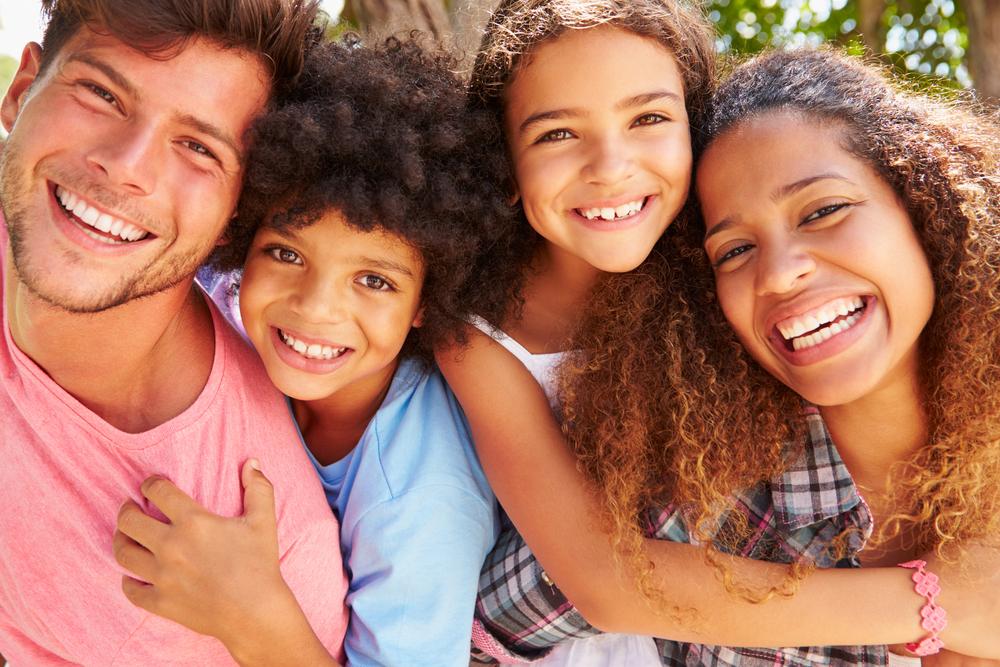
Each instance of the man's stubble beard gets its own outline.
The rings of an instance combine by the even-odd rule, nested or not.
[[[162,254],[130,276],[124,276],[110,289],[91,298],[69,296],[58,291],[54,286],[46,284],[44,271],[32,266],[27,245],[30,213],[25,202],[30,198],[23,169],[17,169],[19,150],[9,139],[0,154],[0,206],[3,210],[14,266],[20,281],[32,295],[52,307],[74,314],[97,314],[143,298],[150,297],[165,291],[192,277],[198,268],[207,258],[215,246],[210,246],[200,253],[197,248],[186,254],[169,260],[163,266],[155,267],[156,261],[164,261]],[[68,267],[81,260],[73,252],[66,251],[63,258]]]

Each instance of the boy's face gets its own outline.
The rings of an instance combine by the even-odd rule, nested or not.
[[[74,312],[98,312],[168,288],[190,277],[214,246],[236,206],[243,170],[243,133],[266,102],[269,91],[268,74],[256,58],[241,51],[221,49],[203,40],[195,40],[167,61],[150,58],[110,36],[82,28],[64,44],[42,73],[38,45],[26,46],[19,69],[2,105],[2,121],[10,132],[0,173],[0,191],[18,276],[31,292],[53,305]]]
[[[337,211],[329,211],[315,223],[300,229],[276,230],[265,226],[257,232],[249,252],[240,290],[240,306],[244,325],[274,384],[285,394],[300,400],[322,399],[350,386],[350,392],[385,387],[395,370],[397,357],[411,328],[420,325],[420,302],[425,269],[420,253],[397,236],[377,231],[363,232],[349,227]]]

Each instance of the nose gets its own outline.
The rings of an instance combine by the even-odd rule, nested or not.
[[[291,300],[291,309],[305,321],[317,323],[335,323],[347,319],[351,296],[349,288],[341,288],[334,282],[326,278],[315,271],[310,271],[302,278]]]
[[[626,139],[617,135],[608,135],[594,142],[589,152],[582,176],[586,182],[596,185],[611,185],[628,179],[632,174],[635,167],[634,154],[631,146]]]
[[[138,195],[148,195],[154,191],[158,172],[161,167],[160,145],[163,140],[155,128],[147,124],[137,123],[127,123],[122,125],[114,132],[102,138],[101,143],[89,152],[87,158],[90,168],[100,173],[113,185],[131,194]]]
[[[804,249],[792,241],[783,243],[769,242],[766,247],[762,241],[758,248],[758,256],[756,264],[755,291],[760,296],[772,294],[785,294],[797,288],[816,268],[815,259]]]

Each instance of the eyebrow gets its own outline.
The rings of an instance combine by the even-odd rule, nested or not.
[[[175,117],[176,122],[215,139],[231,150],[240,164],[244,163],[245,156],[238,147],[234,138],[220,128],[191,114],[180,114]],[[115,85],[125,91],[128,96],[136,100],[141,100],[141,96],[136,88],[131,84],[127,78],[107,63],[85,52],[76,52],[67,57],[67,62],[79,62],[91,67],[100,71]]]
[[[648,104],[661,99],[683,103],[683,98],[674,92],[667,90],[657,90],[639,94],[622,100],[615,105],[615,109],[620,111]],[[552,110],[542,111],[531,115],[522,122],[519,128],[519,133],[523,134],[534,125],[544,121],[583,116],[588,114],[585,110],[578,108],[563,108]]]
[[[356,261],[360,264],[374,268],[396,273],[412,279],[414,276],[413,272],[406,266],[390,260],[382,258],[363,257],[358,257]]]
[[[781,186],[771,193],[770,200],[777,202],[794,194],[819,181],[831,179],[853,184],[848,178],[833,172],[831,172],[807,177],[786,185]],[[736,225],[736,220],[731,217],[726,217],[710,230],[707,230],[703,239],[703,243],[713,236],[726,230]]]

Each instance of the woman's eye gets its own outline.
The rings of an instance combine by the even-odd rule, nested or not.
[[[266,252],[274,259],[281,263],[301,265],[303,263],[300,256],[294,251],[288,248],[282,247],[272,247],[266,249]]]
[[[745,244],[732,248],[726,252],[714,262],[714,267],[718,268],[726,262],[747,252],[754,247],[749,244]]]
[[[369,274],[362,277],[362,283],[368,288],[377,291],[387,291],[392,290],[392,287],[387,280],[377,275]]]
[[[573,136],[569,130],[563,129],[556,129],[545,133],[536,140],[536,143],[557,142],[572,138]]]
[[[647,113],[637,118],[633,123],[634,126],[654,125],[665,122],[669,119],[661,113]]]
[[[843,202],[824,206],[810,214],[803,220],[803,223],[809,223],[818,220],[850,206],[850,203]]]

